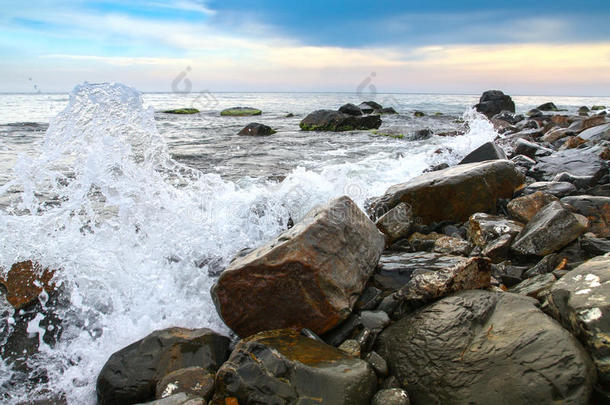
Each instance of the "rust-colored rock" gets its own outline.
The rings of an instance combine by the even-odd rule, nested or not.
[[[347,317],[373,271],[384,247],[385,239],[371,220],[347,197],[341,197],[309,212],[303,220],[265,245],[242,257],[236,258],[221,275],[212,289],[212,296],[217,309],[226,324],[240,336],[245,337],[260,331],[291,327],[308,328],[320,335],[329,330]]]
[[[511,217],[521,222],[526,223],[542,208],[550,203],[558,200],[558,198],[550,194],[539,191],[532,194],[526,195],[512,200],[507,204],[507,209]]]
[[[14,308],[18,310],[37,299],[44,289],[48,292],[53,291],[55,286],[52,280],[55,270],[45,269],[38,263],[29,260],[13,264],[5,278],[0,277],[0,283],[6,291],[6,299]]]
[[[573,136],[566,140],[564,144],[563,143],[562,148],[568,149],[572,149],[577,147],[585,143],[586,143],[586,141],[578,136]]]
[[[390,187],[383,196],[376,199],[372,202],[370,210],[375,217],[379,217],[401,202],[405,202],[411,206],[416,221],[426,224],[433,222],[450,221],[460,222],[468,219],[471,214],[478,212],[495,213],[497,200],[501,198],[510,198],[516,189],[524,183],[524,176],[517,170],[512,162],[505,160],[494,160],[456,166],[443,170],[423,174],[410,181]]]

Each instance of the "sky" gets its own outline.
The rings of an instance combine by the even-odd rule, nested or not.
[[[501,89],[513,95],[610,95],[610,0],[503,1],[455,0],[416,1],[380,0],[321,1],[183,0],[141,0],[125,1],[103,0],[31,0],[27,2],[0,0],[0,92],[64,92],[83,82],[122,82],[143,91],[336,91],[356,92],[373,85],[378,92],[447,93],[477,94],[487,89]]]

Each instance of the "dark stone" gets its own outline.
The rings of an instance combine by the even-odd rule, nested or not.
[[[550,312],[565,327],[578,337],[583,344],[587,347],[597,367],[600,385],[606,397],[610,399],[610,338],[610,277],[610,257],[599,256],[584,263],[568,273],[554,284],[548,299]]]
[[[214,390],[215,373],[201,367],[190,367],[174,371],[166,375],[156,386],[156,399],[165,398],[179,393],[183,393],[209,400]]]
[[[424,173],[438,171],[443,170],[449,168],[449,165],[446,163],[441,163],[441,164],[429,167],[428,169],[424,170]]]
[[[543,256],[554,252],[567,245],[584,232],[587,226],[587,219],[580,215],[572,213],[563,207],[561,203],[556,201],[547,205],[543,208],[530,220],[526,226],[516,238],[512,245],[512,249],[516,252],[523,255],[530,255]]]
[[[516,189],[523,184],[524,178],[522,174],[518,172],[513,164],[505,159],[460,165],[436,172],[425,173],[405,183],[395,185],[389,188],[384,195],[372,201],[370,208],[374,217],[379,217],[401,202],[409,203],[416,221],[422,224],[439,223],[444,221],[457,222],[466,221],[474,212],[495,212],[497,201],[502,198],[511,198]]]
[[[229,354],[229,339],[205,328],[192,330],[181,328],[171,328],[157,331],[111,355],[99,374],[96,388],[99,405],[129,404],[148,401],[154,399],[156,386],[165,376],[174,371],[189,367],[200,367],[214,373],[227,358]]]
[[[410,234],[414,223],[413,215],[409,205],[405,203],[400,203],[390,210],[376,221],[376,226],[386,237],[388,245],[392,244],[395,241]]]
[[[541,111],[537,109],[530,109],[526,114],[528,117],[533,118],[540,118],[544,116],[544,113]]]
[[[588,231],[593,233],[600,238],[610,238],[610,197],[605,197],[581,195],[579,196],[571,196],[562,198],[560,202],[570,205],[578,213],[584,216],[589,220]]]
[[[602,255],[606,253],[610,252],[610,239],[604,239],[592,237],[588,237],[587,234],[582,237],[581,242],[581,248],[593,256]]]
[[[543,111],[559,111],[555,104],[552,102],[547,102],[537,107],[538,110]]]
[[[492,90],[488,91],[485,91],[480,98],[479,103],[475,106],[476,110],[490,118],[503,111],[515,112],[515,105],[510,96],[506,95],[501,91],[497,90]]]
[[[239,131],[238,135],[262,136],[272,135],[277,132],[267,125],[256,123],[251,123]]]
[[[539,275],[526,279],[509,290],[513,293],[529,296],[538,300],[542,293],[548,292],[555,282],[556,278],[552,273],[548,273]]]
[[[378,310],[376,311],[362,311],[360,315],[360,319],[363,326],[364,327],[374,332],[381,332],[390,322],[390,320],[387,313],[383,311]]]
[[[384,114],[398,114],[396,110],[392,107],[386,107],[379,110],[379,113]]]
[[[338,346],[344,341],[355,336],[359,331],[362,324],[359,316],[355,314],[351,314],[349,318],[344,321],[330,331],[323,335],[323,340],[328,344],[334,346]]]
[[[513,294],[482,291],[464,291],[431,304],[388,327],[378,338],[378,351],[388,362],[391,372],[407,390],[414,404],[541,404],[554,403],[587,404],[595,381],[595,371],[587,354],[577,340],[568,332],[537,308],[533,299]]]
[[[501,120],[507,122],[510,124],[514,125],[525,119],[524,115],[518,114],[519,115],[506,111],[504,111],[500,113],[493,116],[493,119],[496,119]]]
[[[409,139],[413,141],[425,140],[431,138],[433,134],[432,130],[428,128],[426,128],[418,130],[409,136]]]
[[[389,389],[384,389],[377,392],[373,398],[371,405],[410,405],[409,397],[406,391],[400,388],[391,388]]]
[[[357,106],[353,104],[349,103],[342,106],[338,109],[339,112],[355,116],[359,116],[363,115],[363,113],[361,109]]]
[[[194,396],[184,393],[178,393],[168,397],[144,403],[138,404],[136,405],[206,405],[206,401],[202,398]]]
[[[358,106],[364,111],[368,111],[368,113],[369,113],[380,110],[383,108],[380,104],[374,101],[365,101],[367,102],[363,102]]]
[[[492,142],[487,142],[476,149],[470,153],[460,161],[459,165],[470,163],[481,162],[489,160],[507,159],[505,152],[498,146]]]
[[[245,256],[237,259],[222,273],[211,291],[215,306],[226,324],[240,336],[244,337],[261,331],[288,327],[307,328],[318,334],[328,331],[348,317],[358,297],[364,288],[378,261],[385,244],[385,239],[375,226],[350,198],[344,196],[333,200],[325,205],[314,208],[300,222],[271,241]]]
[[[372,351],[365,356],[365,360],[369,363],[379,378],[380,377],[387,377],[389,372],[388,368],[387,363],[377,352]]]
[[[522,189],[518,191],[517,196],[524,196],[532,194],[538,192],[543,192],[554,196],[560,198],[571,194],[577,191],[576,187],[572,184],[567,182],[546,181],[542,182],[538,182],[532,183],[528,185]]]
[[[495,279],[499,281],[505,286],[509,288],[519,283],[523,280],[523,275],[526,268],[503,263],[497,264],[492,264],[492,275]]]
[[[507,219],[500,216],[492,215],[481,213],[475,213],[470,218],[468,222],[468,236],[470,241],[475,245],[483,249],[491,242],[506,234],[510,236],[511,240],[523,230],[523,224],[518,222]]]
[[[545,256],[534,266],[527,270],[524,274],[525,278],[530,278],[539,275],[546,274],[552,272],[560,261],[558,254],[550,254]]]
[[[359,130],[378,129],[382,122],[381,118],[377,115],[354,116],[331,110],[317,110],[306,116],[300,123],[300,128],[304,131],[332,131],[337,132],[342,131]]]
[[[377,288],[373,286],[367,286],[356,302],[354,309],[357,310],[372,310],[378,305],[382,298],[381,293],[383,292]]]
[[[544,156],[552,154],[553,150],[545,147],[536,143],[528,141],[524,139],[519,139],[516,144],[514,152],[515,155],[523,155],[533,159],[540,156]]]
[[[608,168],[606,162],[595,153],[590,150],[584,149],[569,149],[556,152],[549,156],[539,158],[537,164],[531,169],[529,174],[538,180],[545,180],[549,181],[554,180],[556,176],[565,172],[569,174],[586,180],[589,185],[593,186],[602,176],[608,172]]]
[[[229,359],[217,373],[214,400],[219,401],[228,398],[235,398],[238,404],[266,404],[283,405],[312,403],[310,398],[316,398],[316,403],[343,405],[368,405],[376,387],[376,377],[371,367],[366,361],[352,357],[333,347],[305,337],[290,330],[278,330],[259,333],[241,341],[234,350]]]

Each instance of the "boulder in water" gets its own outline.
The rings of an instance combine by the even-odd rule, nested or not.
[[[251,107],[233,107],[231,108],[225,109],[220,112],[220,116],[252,116],[261,115],[262,111],[258,109]]]
[[[355,116],[332,110],[317,110],[306,116],[300,123],[300,128],[304,131],[331,131],[338,132],[343,131],[377,129],[381,124],[381,118],[377,115],[373,115]]]
[[[266,125],[258,123],[251,123],[239,131],[238,135],[259,136],[265,136],[273,134],[277,132],[270,127]]]
[[[475,106],[476,110],[490,118],[503,111],[515,112],[515,105],[510,96],[506,95],[501,91],[497,90],[490,90],[484,92],[480,98],[479,103]]]
[[[179,109],[166,110],[162,113],[170,114],[187,115],[196,114],[200,112],[198,109],[192,108],[181,108]]]
[[[349,103],[340,107],[338,111],[342,113],[355,116],[359,116],[363,115],[363,113],[361,109],[357,106],[353,104]]]

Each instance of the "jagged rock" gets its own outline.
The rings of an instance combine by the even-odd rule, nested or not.
[[[469,242],[459,237],[445,236],[441,236],[434,241],[434,245],[432,250],[437,253],[441,253],[451,255],[461,255],[465,256],[469,254],[472,249],[472,247]]]
[[[507,233],[500,236],[486,244],[481,251],[482,255],[490,258],[493,263],[497,263],[501,262],[506,259],[509,255],[510,251],[510,247],[514,238],[515,237]]]
[[[540,156],[549,155],[553,153],[553,150],[545,147],[536,143],[528,141],[524,139],[518,139],[516,145],[514,152],[515,155],[523,155],[533,159]]]
[[[346,339],[342,344],[338,346],[338,349],[352,357],[360,358],[361,354],[361,347],[358,341],[354,339]]]
[[[382,122],[378,115],[373,115],[355,116],[332,110],[317,110],[306,116],[300,123],[300,128],[304,131],[332,131],[336,132],[343,131],[357,130],[378,129]]]
[[[581,215],[572,213],[563,207],[560,202],[553,202],[541,209],[527,224],[513,242],[512,249],[516,252],[523,255],[532,255],[543,256],[558,250],[567,245],[584,232],[587,226],[587,219]]]
[[[376,225],[379,229],[387,237],[388,244],[392,243],[398,239],[409,235],[413,226],[414,222],[412,211],[409,205],[405,203],[400,203],[390,210],[376,221]]]
[[[523,279],[524,273],[527,268],[519,266],[515,266],[506,262],[500,262],[502,263],[492,264],[492,277],[493,277],[504,285],[504,286],[509,288],[520,283]]]
[[[498,146],[492,142],[487,142],[468,154],[468,155],[461,160],[459,164],[463,164],[479,162],[490,160],[507,159],[506,153]]]
[[[573,136],[568,138],[560,148],[561,149],[571,149],[576,148],[585,143],[586,143],[586,141],[578,136]]]
[[[511,113],[506,111],[505,111],[493,116],[494,121],[495,120],[501,120],[507,122],[512,125],[514,125],[525,119],[524,115]]]
[[[479,291],[464,291],[441,300],[405,317],[384,330],[378,340],[378,352],[387,360],[392,372],[407,391],[414,404],[532,404],[553,403],[588,404],[595,378],[595,371],[587,354],[577,340],[568,332],[537,308],[533,299],[510,293]]]
[[[432,251],[436,245],[438,239],[442,238],[444,235],[434,232],[423,234],[419,232],[415,232],[409,236],[406,245],[404,241],[401,241],[392,246],[392,249],[400,251],[408,251],[412,252],[427,251]]]
[[[358,299],[354,307],[355,310],[369,310],[374,309],[381,300],[381,290],[372,286],[367,286]]]
[[[506,234],[510,235],[513,239],[523,228],[523,224],[518,222],[507,219],[499,216],[482,213],[475,213],[469,218],[468,227],[468,236],[470,241],[475,245],[484,248],[489,243]]]
[[[225,109],[220,112],[220,116],[252,116],[261,115],[262,111],[258,109],[250,107],[233,107],[231,108]]]
[[[527,270],[524,274],[525,278],[530,278],[535,276],[549,273],[553,271],[557,265],[561,260],[558,254],[553,253],[545,256],[534,266]]]
[[[357,106],[353,104],[349,103],[340,107],[338,111],[342,113],[349,114],[347,115],[359,116],[363,115],[363,113],[361,109]]]
[[[239,342],[229,359],[217,372],[216,383],[215,400],[233,397],[242,405],[257,404],[272,404],[281,405],[310,403],[311,398],[316,398],[316,403],[339,405],[368,405],[376,387],[376,375],[366,361],[347,355],[334,347],[305,337],[294,331],[288,330],[277,330],[259,333]]]
[[[530,170],[529,175],[538,180],[545,180],[549,181],[554,180],[556,176],[565,172],[581,179],[591,186],[595,184],[602,176],[608,172],[607,163],[591,150],[583,149],[569,149],[556,152],[549,156],[539,158],[537,164]]]
[[[536,164],[536,161],[524,155],[517,155],[512,158],[511,157],[511,162],[513,162],[519,172],[525,176],[530,169]]]
[[[227,325],[239,335],[244,337],[260,331],[290,327],[308,328],[318,334],[326,332],[348,317],[356,301],[377,263],[385,244],[384,237],[352,200],[344,196],[312,210],[300,222],[271,241],[246,255],[235,259],[221,275],[212,289],[212,297],[219,313]]]
[[[200,367],[214,373],[229,356],[229,339],[205,328],[199,329],[170,328],[155,332],[111,355],[98,376],[96,390],[99,405],[145,402],[154,399],[157,384],[167,375],[176,370],[191,367]]]
[[[528,296],[533,298],[538,299],[541,294],[545,292],[548,292],[555,282],[557,278],[551,273],[538,275],[527,279],[510,289],[510,292],[514,293]]]
[[[574,208],[576,212],[586,217],[589,222],[588,231],[601,238],[610,238],[610,197],[579,195],[581,196],[571,196],[562,198],[561,202],[569,205]]]
[[[389,389],[384,389],[377,392],[373,398],[371,405],[410,405],[409,397],[406,391],[400,388],[391,388]]]
[[[585,106],[581,106],[578,110],[579,115],[583,116],[581,115],[587,116],[590,110],[589,108]]]
[[[610,239],[605,239],[597,238],[589,236],[591,234],[586,234],[582,237],[581,244],[582,249],[593,256],[600,255],[610,252]]]
[[[266,125],[258,123],[251,123],[239,131],[238,135],[261,136],[267,136],[276,133],[272,128]]]
[[[44,268],[38,263],[29,260],[13,264],[4,279],[0,275],[0,284],[6,290],[5,297],[12,307],[19,310],[36,301],[44,289],[48,293],[55,291],[55,283],[52,281],[55,271],[47,268]]]
[[[552,102],[547,102],[537,107],[538,110],[543,111],[559,111],[555,104]]]
[[[577,191],[576,187],[572,184],[567,182],[545,181],[538,182],[532,183],[523,188],[518,191],[517,195],[524,196],[532,194],[538,192],[543,192],[554,196],[560,198],[571,194]]]
[[[510,96],[506,95],[501,91],[497,90],[490,90],[484,92],[480,98],[479,103],[475,106],[476,110],[490,118],[503,111],[515,112],[515,105]]]
[[[512,218],[523,223],[527,223],[538,211],[550,203],[558,200],[558,198],[550,194],[540,191],[513,199],[507,205],[507,211]]]
[[[379,217],[401,202],[409,204],[418,223],[426,224],[445,221],[460,222],[467,220],[470,215],[476,212],[495,212],[498,199],[511,197],[516,189],[523,184],[524,178],[510,161],[504,160],[495,160],[484,162],[460,165],[436,172],[425,173],[408,182],[392,186],[386,191],[385,195],[372,201],[371,210],[375,217]]]
[[[597,367],[600,385],[605,393],[606,399],[610,398],[610,270],[610,257],[599,256],[586,262],[569,272],[552,286],[548,300],[550,313],[580,339],[588,349]]]
[[[189,367],[173,371],[160,380],[156,387],[156,398],[165,398],[179,393],[183,393],[209,400],[213,393],[214,387],[215,374],[209,370],[201,367]]]

